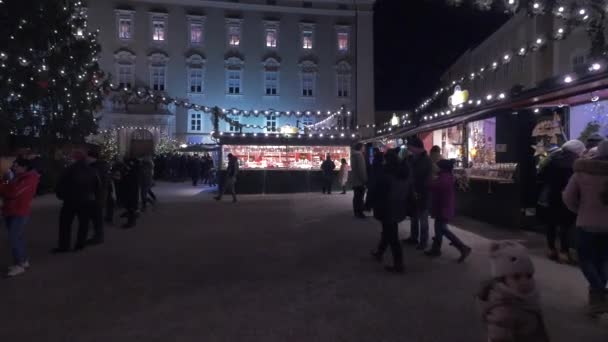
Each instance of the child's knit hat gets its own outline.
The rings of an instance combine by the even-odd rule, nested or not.
[[[498,278],[511,275],[518,273],[527,274],[534,274],[534,266],[528,252],[527,248],[520,244],[514,241],[499,241],[497,242],[493,242],[490,248],[491,271],[494,278]]]

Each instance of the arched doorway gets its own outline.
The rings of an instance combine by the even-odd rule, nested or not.
[[[154,139],[153,134],[149,131],[145,129],[138,129],[133,131],[131,135],[130,148],[131,156],[140,157],[154,154]]]

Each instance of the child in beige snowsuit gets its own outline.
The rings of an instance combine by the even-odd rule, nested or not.
[[[502,241],[491,244],[490,255],[493,279],[483,285],[478,297],[482,313],[482,318],[487,328],[488,342],[548,342],[549,338],[545,327],[540,306],[539,295],[536,288],[534,278],[534,267],[526,248],[520,244],[512,241]]]

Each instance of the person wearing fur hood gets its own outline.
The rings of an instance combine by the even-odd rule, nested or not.
[[[534,278],[534,266],[526,248],[517,242],[509,241],[493,242],[490,248],[490,258],[492,273],[492,279],[484,283],[477,297],[483,321],[486,327],[487,337],[488,342],[550,342],[543,319],[538,292],[536,288]]]
[[[589,284],[589,314],[596,315],[608,312],[608,293],[606,289],[608,282],[608,141],[602,141],[598,147],[597,156],[593,159],[579,159],[574,165],[574,174],[571,178],[563,193],[563,201],[569,209],[578,214],[576,222],[577,232],[577,246],[581,269]]]

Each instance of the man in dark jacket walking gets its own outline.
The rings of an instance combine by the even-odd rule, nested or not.
[[[429,236],[429,219],[430,197],[430,185],[433,169],[432,162],[425,149],[423,143],[418,137],[415,136],[408,139],[407,146],[412,155],[410,158],[410,167],[412,171],[413,181],[412,198],[410,210],[411,220],[411,236],[403,242],[408,244],[417,245],[417,249],[423,250],[427,247]]]
[[[93,238],[87,242],[90,244],[100,244],[104,242],[104,208],[106,208],[108,196],[111,196],[111,186],[110,165],[105,161],[99,159],[99,152],[95,149],[90,149],[88,153],[87,161],[91,167],[95,169],[100,182],[100,193],[92,218],[94,234]]]
[[[127,211],[122,215],[127,218],[127,222],[121,227],[125,229],[134,227],[136,223],[138,204],[139,191],[140,169],[139,161],[135,158],[129,158],[125,161],[125,165],[121,179],[122,192],[124,197],[124,204]]]
[[[368,183],[367,164],[365,156],[363,152],[364,145],[361,143],[357,143],[354,147],[351,154],[351,181],[354,193],[353,198],[353,209],[355,217],[365,219],[366,217],[364,213],[365,206],[364,201],[366,187],[364,186]]]
[[[332,190],[333,177],[333,173],[335,169],[335,163],[331,160],[331,156],[327,153],[326,160],[321,164],[321,169],[323,173],[323,185],[322,190],[323,194],[328,193],[326,194],[331,194]]]
[[[238,158],[233,155],[234,154],[228,153],[228,164],[226,172],[226,177],[224,182],[224,186],[220,189],[219,194],[215,199],[219,202],[224,194],[228,188],[232,195],[233,199],[233,203],[237,202],[236,192],[235,191],[236,179],[239,171]]]
[[[381,262],[386,249],[390,246],[393,256],[394,262],[392,267],[386,267],[386,271],[400,273],[404,272],[402,250],[399,242],[398,229],[399,222],[405,220],[407,214],[406,210],[410,183],[408,179],[409,173],[409,169],[405,162],[400,161],[396,150],[389,150],[386,155],[386,165],[376,174],[374,187],[378,190],[371,204],[373,208],[375,218],[381,222],[382,226],[382,233],[380,241],[376,250],[372,252],[372,256],[377,260]]]
[[[60,212],[59,225],[59,236],[58,247],[53,250],[54,253],[62,253],[70,250],[71,240],[71,228],[74,218],[78,217],[79,226],[75,248],[77,251],[85,248],[87,240],[89,222],[94,216],[95,211],[98,205],[101,194],[101,183],[96,170],[87,163],[85,154],[81,151],[76,151],[72,154],[75,162],[66,169],[59,180],[56,190],[56,196],[64,202]]]

